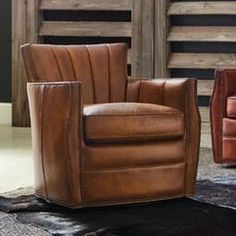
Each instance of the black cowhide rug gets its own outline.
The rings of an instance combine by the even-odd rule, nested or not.
[[[37,198],[33,195],[14,198],[8,198],[0,197],[0,208],[2,211],[15,214],[17,220],[23,223],[31,224],[42,227],[52,234],[57,235],[100,236],[162,236],[174,235],[175,236],[195,235],[204,236],[236,236],[236,185],[227,186],[220,182],[216,187],[213,182],[206,180],[202,180],[197,183],[195,199],[185,198],[161,201],[150,203],[120,206],[115,206],[95,208],[90,208],[75,210],[71,210],[51,204]],[[216,205],[224,205],[224,207]]]

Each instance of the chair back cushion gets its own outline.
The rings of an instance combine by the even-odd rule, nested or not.
[[[113,102],[124,102],[125,100],[127,77],[127,44],[118,43],[116,44],[79,45],[59,45],[27,44],[22,46],[22,53],[27,75],[28,82],[42,82],[65,81],[82,81],[84,104],[89,104]]]

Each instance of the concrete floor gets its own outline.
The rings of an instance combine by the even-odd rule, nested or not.
[[[20,187],[24,187],[28,186],[33,185],[33,177],[32,158],[31,141],[30,128],[13,128],[9,125],[5,124],[0,124],[0,192],[4,192],[16,189]]]
[[[0,124],[0,193],[6,192],[12,190],[22,187],[31,186],[33,185],[33,175],[32,156],[31,141],[30,128],[18,128],[12,127],[8,124]],[[210,147],[211,143],[210,139],[210,135],[204,134],[206,135],[202,135],[201,146],[204,147]]]

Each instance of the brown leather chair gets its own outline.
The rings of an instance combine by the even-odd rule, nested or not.
[[[197,169],[199,149],[200,124],[199,113],[196,101],[196,81],[192,79],[148,80],[127,80],[127,46],[123,44],[79,46],[27,45],[21,47],[28,79],[28,93],[31,116],[35,174],[36,195],[58,204],[74,208],[103,205],[133,203],[179,197],[193,194]]]
[[[211,129],[212,137],[213,153],[214,161],[217,163],[236,163],[236,70],[230,69],[224,69],[220,70],[216,70],[215,75],[215,82],[212,96],[211,101]]]

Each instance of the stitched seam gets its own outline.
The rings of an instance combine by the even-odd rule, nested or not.
[[[189,132],[190,128],[189,109],[189,104],[190,94],[188,94],[190,90],[190,86],[188,86],[187,89],[187,93],[185,92],[185,123],[186,127],[185,128],[185,138],[184,136],[185,142],[185,161],[186,165],[185,172],[185,192],[187,189],[187,176],[188,166],[188,162],[187,157],[189,157],[189,144],[188,142],[190,138]],[[188,96],[188,98],[186,98],[187,94]]]
[[[65,49],[69,57],[70,62],[72,67],[72,71],[74,78],[75,82],[76,80],[79,81],[79,78],[77,78],[75,70],[75,68],[72,57],[70,50],[66,47],[65,48]]]
[[[29,82],[27,83],[31,86],[49,85],[47,86],[52,85],[62,86],[69,83],[71,84],[75,84],[80,82],[78,81],[71,81],[65,80],[67,81],[58,81],[50,82],[52,81],[48,82]]]
[[[41,105],[42,103],[41,118],[41,159],[43,174],[45,190],[46,195],[48,198],[48,193],[47,186],[45,170],[44,162],[44,158],[43,143],[43,135],[44,119],[44,106],[45,108],[44,104],[45,100],[44,98],[46,93],[46,88],[44,84],[42,87],[42,88]]]
[[[28,67],[29,70],[31,71],[29,75],[29,80],[33,81],[37,80],[35,81],[40,81],[40,80],[36,71],[35,63],[34,62],[33,57],[33,53],[32,49],[33,50],[31,45],[27,46],[26,45],[25,49],[27,56],[26,54],[25,62],[27,63]],[[28,56],[28,60],[27,58]],[[30,75],[31,73],[31,77]]]
[[[220,124],[220,128],[221,126],[220,133],[221,137],[219,137],[220,141],[220,148],[219,146],[221,158],[222,160],[223,154],[223,149],[222,145],[223,146],[222,142],[223,132],[223,121],[222,121],[225,108],[224,100],[225,98],[225,80],[222,80],[222,87],[221,85],[220,89],[222,92],[223,97],[222,95],[221,98],[221,106],[220,108],[221,112],[220,117],[221,115]],[[219,80],[221,77],[223,72],[220,72],[219,75]]]
[[[126,117],[137,117],[142,116],[140,117],[147,116],[163,116],[168,115],[179,116],[183,116],[183,114],[181,113],[175,112],[177,113],[170,113],[154,114],[140,114],[136,115],[138,114],[122,115],[117,114],[115,115],[101,115],[103,114],[99,115],[100,114],[96,115],[85,115],[83,116],[88,118],[91,117],[107,117],[105,116],[110,117],[121,117],[119,116]]]
[[[112,138],[134,138],[143,137],[148,139],[150,137],[158,137],[156,138],[167,137],[165,138],[169,137],[172,138],[170,137],[175,137],[182,136],[182,134],[173,134],[174,135],[169,135],[169,136],[164,134],[162,134],[166,136],[164,136],[158,135],[160,136],[154,135],[148,135],[145,133],[143,134],[137,135],[133,136],[135,135],[129,136],[128,134],[124,136],[118,136],[112,135],[114,136],[108,136],[110,137],[106,139],[105,137],[105,139],[102,137],[96,136],[96,138],[92,138],[92,139],[107,140],[111,139]],[[181,130],[180,129],[176,131],[180,131],[181,131],[181,133],[182,133],[182,128]]]
[[[236,140],[236,137],[235,136],[225,135],[221,137],[223,138],[221,139],[230,139],[233,140],[231,139]]]
[[[79,145],[78,143],[79,153],[79,168],[80,192],[80,196],[81,204],[83,204],[84,198],[84,190],[83,177],[81,173],[81,170],[85,168],[84,167],[83,152],[82,142],[84,142],[83,139],[84,136],[83,131],[83,121],[81,113],[82,109],[82,101],[80,100],[81,98],[81,89],[79,89],[77,98],[79,98],[78,101],[78,126],[79,124],[78,131],[78,139]]]
[[[176,166],[181,164],[181,166],[185,164],[185,162],[183,162],[181,158],[181,161],[179,157],[175,159],[170,162],[160,162],[153,164],[148,164],[144,166],[140,165],[131,165],[128,167],[110,168],[109,167],[105,168],[105,167],[97,169],[89,168],[85,169],[83,172],[83,173],[106,172],[110,172],[117,171],[115,172],[126,170],[131,170],[131,171],[136,169],[149,168],[154,168],[163,167],[168,166],[166,167],[172,166]]]
[[[59,65],[59,63],[57,57],[53,48],[51,46],[50,49],[55,60],[56,64],[58,68],[59,73],[62,81],[64,80],[61,69]]]
[[[88,58],[90,66],[91,73],[92,77],[92,82],[93,86],[92,90],[93,88],[93,94],[94,102],[95,104],[97,100],[96,96],[95,83],[94,78],[94,74],[92,66],[91,57],[88,46],[85,46],[86,49],[88,54]]]
[[[166,81],[164,81],[162,88],[162,104],[165,105],[165,93]]]
[[[70,147],[69,143],[70,137],[69,131],[71,130],[71,125],[70,120],[72,113],[72,91],[71,86],[72,85],[68,84],[68,89],[69,93],[68,100],[67,102],[69,111],[68,110],[68,115],[66,121],[66,135],[67,157],[69,158],[66,158],[67,168],[67,175],[69,187],[70,195],[71,200],[73,201],[73,197],[75,192],[72,180],[73,173],[73,169],[70,152]]]
[[[139,86],[138,89],[138,101],[141,101],[141,95],[143,88],[142,90],[143,86],[143,80],[140,80]]]
[[[99,170],[87,170],[82,172],[83,174],[98,173],[96,174],[103,173],[112,173],[116,172],[117,173],[125,171],[134,172],[140,171],[140,169],[164,169],[162,168],[166,169],[167,168],[172,170],[177,168],[178,169],[184,167],[185,167],[185,162],[176,162],[178,163],[170,164],[163,164],[161,167],[160,165],[156,166],[148,166],[142,167],[128,168],[130,167],[124,168],[120,168],[117,170],[113,169]]]
[[[109,82],[109,89],[108,94],[109,92],[108,97],[108,101],[111,102],[111,73],[110,66],[111,68],[110,63],[110,49],[107,43],[106,46],[108,54],[108,68],[109,80],[108,84]]]

